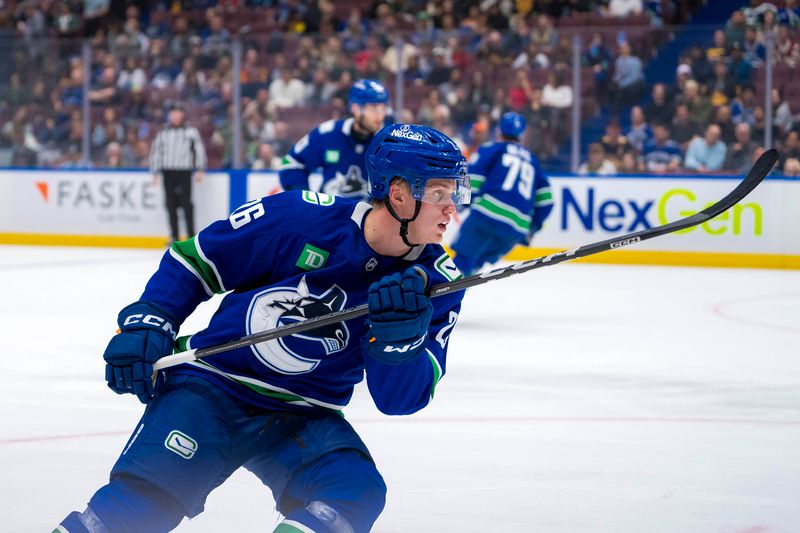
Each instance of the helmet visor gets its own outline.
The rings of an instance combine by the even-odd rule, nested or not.
[[[468,176],[462,176],[454,179],[436,179],[428,181],[422,195],[419,199],[424,202],[437,205],[444,204],[465,205],[469,204],[471,199],[471,186]]]

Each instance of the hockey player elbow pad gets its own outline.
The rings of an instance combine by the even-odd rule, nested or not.
[[[152,364],[164,356],[172,353],[173,343],[177,333],[177,321],[171,313],[154,303],[139,301],[125,307],[118,315],[119,333],[110,340],[103,357],[106,363],[106,380],[109,387],[118,394],[134,393],[144,404],[153,398],[163,376],[154,384],[151,379],[153,371]]]
[[[364,351],[372,357],[387,364],[400,364],[413,358],[426,348],[428,338],[428,334],[433,308],[426,291],[428,273],[423,267],[416,265],[403,272],[387,276],[370,286],[368,293],[369,329],[363,341]]]

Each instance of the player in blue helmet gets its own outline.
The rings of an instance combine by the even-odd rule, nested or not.
[[[399,233],[404,243],[411,247],[416,246],[414,236],[409,234],[409,224],[418,218],[424,203],[451,205],[464,205],[470,202],[470,184],[466,170],[466,162],[457,145],[446,135],[430,127],[402,124],[393,124],[380,131],[369,146],[366,160],[370,181],[370,198],[374,201],[383,201],[390,215],[400,223]],[[402,213],[390,201],[384,201],[390,196],[392,181],[402,178],[410,189],[414,203],[407,205]],[[442,189],[430,190],[427,186],[433,180],[444,180],[450,189],[446,195]],[[441,228],[443,234],[447,223]]]
[[[84,512],[72,512],[56,530],[69,533],[171,531],[185,518],[201,514],[208,494],[241,466],[251,471],[271,490],[282,519],[274,532],[366,533],[385,506],[387,489],[366,445],[340,413],[351,398],[354,385],[366,377],[369,392],[380,412],[395,415],[410,414],[426,407],[446,369],[447,343],[457,320],[463,292],[455,292],[430,300],[425,288],[458,278],[458,270],[439,243],[457,203],[468,199],[464,162],[451,140],[431,127],[395,125],[383,129],[369,146],[372,203],[306,191],[291,191],[249,202],[188,240],[175,243],[165,255],[139,300],[122,309],[118,317],[119,331],[104,352],[107,385],[115,392],[135,394],[147,407],[112,470],[109,481],[92,496]],[[209,347],[256,332],[366,303],[369,315],[168,368],[151,382],[153,363],[173,351]],[[201,302],[216,294],[225,295],[205,330],[178,337],[180,325]],[[256,497],[253,505],[263,505],[263,497]]]
[[[496,262],[518,244],[528,244],[550,214],[553,204],[549,181],[545,174],[537,157],[519,142],[526,128],[526,122],[522,114],[507,112],[501,116],[498,126],[500,140],[483,144],[472,157],[469,164],[469,173],[472,184],[474,200],[470,212],[452,245],[456,253],[454,260],[460,271],[467,275],[474,273],[485,264]]]
[[[367,193],[367,179],[364,161],[364,152],[375,133],[383,127],[389,103],[389,92],[380,82],[370,79],[361,79],[354,83],[349,92],[349,103],[351,118],[323,123],[298,141],[285,157],[279,170],[281,185],[286,190],[309,190],[308,175],[320,168],[323,180],[321,191],[329,194],[364,199]]]

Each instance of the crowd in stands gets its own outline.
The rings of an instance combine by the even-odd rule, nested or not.
[[[779,6],[769,3],[759,3],[751,7],[734,11],[724,27],[715,31],[709,47],[693,46],[681,56],[673,85],[653,84],[646,105],[630,108],[629,127],[623,133],[617,120],[610,121],[602,138],[591,144],[587,160],[581,165],[580,172],[601,174],[630,173],[672,173],[684,171],[706,173],[745,173],[763,151],[766,128],[765,93],[765,70],[767,55],[767,33],[771,31],[774,39],[772,46],[774,75],[770,98],[773,116],[771,137],[780,154],[779,168],[785,175],[800,176],[798,141],[800,133],[800,116],[791,111],[800,107],[800,93],[792,87],[800,57],[800,10],[796,1],[789,0]],[[790,99],[786,97],[786,91],[793,91]]]
[[[0,63],[0,166],[146,168],[149,147],[169,108],[179,103],[203,136],[211,168],[232,167],[234,88],[240,87],[243,149],[238,158],[249,168],[274,169],[295,141],[323,120],[346,116],[348,87],[357,78],[378,78],[395,94],[395,81],[402,70],[404,107],[393,111],[395,120],[432,125],[455,137],[466,153],[491,137],[501,113],[511,109],[526,115],[529,125],[525,142],[547,162],[570,137],[573,100],[580,97],[584,116],[606,109],[627,115],[630,104],[646,98],[647,104],[630,109],[630,131],[612,120],[604,137],[589,148],[584,171],[669,172],[686,167],[701,171],[734,170],[732,163],[751,159],[750,146],[762,143],[764,114],[755,80],[765,58],[764,35],[768,28],[776,31],[775,49],[784,65],[800,63],[794,2],[774,11],[760,6],[734,15],[711,48],[689,50],[678,69],[674,86],[647,86],[643,69],[667,34],[660,28],[683,21],[698,2],[690,0],[572,0],[482,1],[361,0],[350,2],[278,0],[162,1],[139,2],[7,0],[0,5],[0,49],[7,60]],[[793,114],[777,85],[775,139],[783,148],[799,147]],[[581,33],[581,95],[573,94],[572,36]],[[84,98],[90,103],[89,160],[82,160]],[[241,68],[234,72],[235,44],[241,43]],[[84,65],[81,41],[89,42],[90,60]],[[714,124],[714,131],[701,131],[701,125]],[[721,168],[715,163],[724,150]]]

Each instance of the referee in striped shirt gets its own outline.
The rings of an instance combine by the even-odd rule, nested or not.
[[[205,149],[200,135],[197,129],[185,124],[185,110],[176,107],[169,112],[167,125],[158,133],[152,145],[150,155],[150,170],[153,175],[154,183],[158,183],[159,173],[163,175],[163,181],[171,234],[172,242],[179,240],[178,208],[182,209],[189,238],[195,234],[192,197],[192,173],[198,182],[202,180],[207,161]]]

